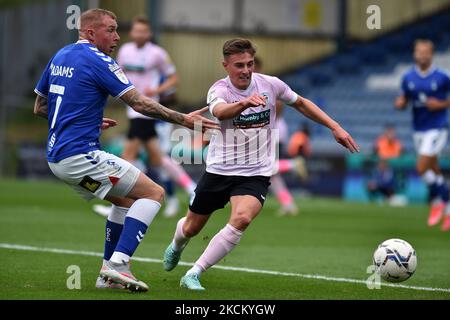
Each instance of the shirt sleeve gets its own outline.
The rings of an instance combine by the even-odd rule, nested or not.
[[[277,98],[285,103],[290,105],[294,103],[297,99],[298,95],[285,83],[277,77],[273,77],[273,83],[277,97]]]
[[[159,59],[158,67],[161,73],[162,74],[166,77],[170,76],[176,72],[176,68],[171,59],[169,55],[165,50],[161,48]]]
[[[401,94],[405,95],[406,97],[408,94],[408,90],[406,76],[403,76],[401,82]]]
[[[52,58],[48,63],[39,81],[34,90],[35,93],[45,98],[47,98],[49,89],[49,78],[51,70],[52,62]]]
[[[450,77],[448,73],[444,73],[445,78],[445,82],[446,86],[445,85],[446,91],[448,97],[450,93]]]
[[[221,86],[217,85],[213,85],[208,92],[207,99],[207,104],[209,108],[210,113],[214,116],[213,111],[214,108],[217,104],[222,103],[227,103],[226,99],[227,97],[227,90]]]
[[[134,87],[118,64],[110,57],[104,54],[93,57],[93,69],[92,69],[95,80],[105,91],[113,97],[118,98],[130,90]]]

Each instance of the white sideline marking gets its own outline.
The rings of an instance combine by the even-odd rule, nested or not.
[[[309,279],[313,279],[337,282],[341,282],[362,284],[366,285],[366,280],[362,280],[346,278],[333,277],[318,275],[302,274],[298,273],[282,272],[266,270],[248,268],[224,266],[217,265],[212,267],[212,268],[230,271],[235,271],[273,275],[282,276],[296,277]],[[103,253],[88,251],[84,251],[72,250],[53,248],[37,247],[4,243],[0,243],[0,248],[16,250],[43,252],[62,254],[81,255],[88,256],[103,257]],[[445,292],[450,294],[450,288],[439,288],[427,287],[411,286],[399,284],[381,283],[382,286],[415,290],[424,291]],[[161,259],[146,258],[140,257],[133,257],[133,261],[137,261],[151,263],[163,263]],[[187,266],[192,266],[195,264],[180,261],[178,265]]]

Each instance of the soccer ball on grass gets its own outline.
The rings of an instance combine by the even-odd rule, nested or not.
[[[389,239],[380,244],[374,253],[373,258],[373,262],[376,268],[376,272],[381,276],[381,278],[389,282],[401,282],[406,280],[414,274],[417,264],[417,259],[415,249],[407,242],[400,239]]]

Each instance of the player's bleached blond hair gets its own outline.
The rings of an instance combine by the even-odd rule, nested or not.
[[[93,8],[95,9],[90,9],[86,11],[81,14],[79,22],[80,30],[85,30],[85,28],[90,27],[96,28],[102,24],[102,19],[100,19],[104,16],[108,16],[114,19],[115,20],[117,20],[117,16],[111,11],[99,8]]]
[[[251,41],[247,39],[237,38],[236,39],[232,39],[225,42],[223,46],[223,54],[224,58],[234,54],[244,53],[248,53],[254,56],[256,52],[256,48]]]

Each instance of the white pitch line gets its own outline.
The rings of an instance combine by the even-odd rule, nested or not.
[[[267,270],[215,265],[212,268],[230,271],[234,271],[272,275],[304,278],[337,282],[341,282],[361,284],[367,285],[366,280],[352,279],[348,278],[332,277],[320,275],[315,275],[295,273],[274,271]],[[65,254],[89,256],[103,257],[103,253],[88,251],[69,250],[65,249],[53,248],[37,247],[4,243],[0,243],[0,248],[17,250],[54,253],[59,254]],[[381,283],[382,286],[415,290],[424,291],[429,291],[450,293],[450,288],[437,288],[429,287],[411,286],[399,284]],[[139,257],[133,257],[133,260],[148,263],[162,263],[162,259],[158,259]],[[180,260],[179,265],[188,266],[192,266],[195,264],[181,261]]]

